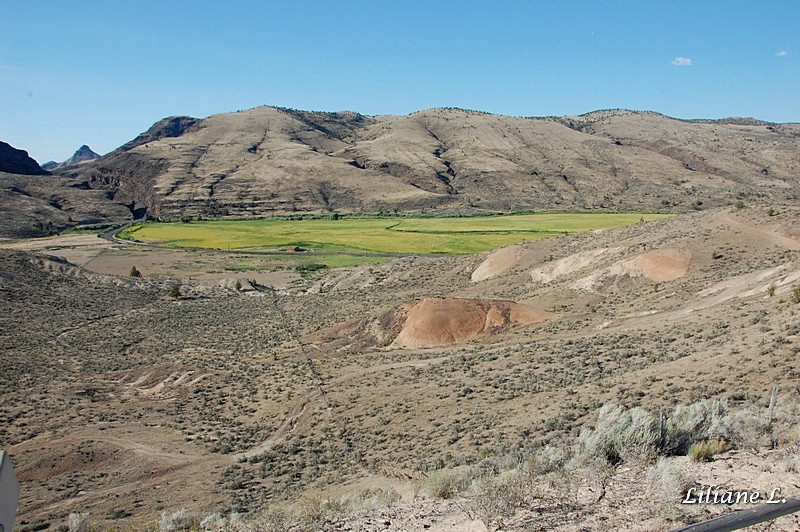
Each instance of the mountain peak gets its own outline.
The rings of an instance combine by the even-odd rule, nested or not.
[[[76,165],[81,163],[99,158],[101,156],[93,151],[88,145],[84,144],[68,159],[60,163],[53,162],[53,161],[46,163],[42,166],[47,170],[59,170],[66,167]]]
[[[101,157],[100,155],[93,151],[88,145],[84,144],[74,153],[72,157],[64,162],[70,162],[70,164],[76,164],[85,160],[89,160]],[[72,161],[76,159],[80,160]]]

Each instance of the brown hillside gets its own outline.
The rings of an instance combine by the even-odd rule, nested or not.
[[[182,213],[207,216],[244,216],[299,212],[406,210],[623,209],[698,209],[732,202],[737,196],[766,195],[781,198],[798,196],[798,132],[796,126],[734,121],[681,122],[655,113],[604,111],[577,117],[551,118],[518,118],[454,109],[433,109],[402,116],[365,117],[356,113],[320,113],[262,107],[241,112],[215,115],[202,120],[176,118],[158,123],[152,130],[114,152],[71,172],[89,180],[95,188],[111,189],[117,201],[158,217],[176,218]]]

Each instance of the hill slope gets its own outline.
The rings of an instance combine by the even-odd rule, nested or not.
[[[7,143],[0,141],[0,172],[7,172],[25,175],[46,175],[48,172],[41,168],[37,162],[28,155],[27,151],[17,149]]]
[[[0,249],[0,334],[6,347],[0,354],[6,372],[0,382],[0,409],[9,421],[0,428],[0,444],[11,453],[22,487],[19,524],[64,523],[69,512],[89,512],[105,525],[140,530],[165,510],[256,512],[281,503],[392,488],[411,502],[429,481],[467,465],[493,472],[509,457],[527,459],[547,445],[569,451],[572,437],[595,422],[600,406],[611,403],[645,408],[654,414],[703,399],[726,399],[732,405],[757,405],[742,425],[765,418],[773,386],[778,386],[777,412],[797,413],[798,306],[792,294],[800,282],[800,208],[774,204],[736,210],[717,209],[624,227],[524,243],[480,255],[449,257],[410,257],[302,278],[289,289],[224,289],[217,279],[205,283],[185,268],[200,257],[195,252],[111,247],[105,253],[128,266],[164,261],[170,252],[180,261],[170,271],[183,277],[182,298],[168,296],[174,280],[156,275],[113,278],[52,258]],[[626,461],[609,468],[608,496],[599,500],[599,470],[574,482],[582,498],[548,489],[558,504],[534,507],[546,529],[573,530],[589,521],[594,529],[634,529],[674,529],[660,511],[680,498],[664,502],[634,495],[646,477]],[[741,460],[710,483],[745,486],[746,466]],[[703,519],[707,508],[685,505],[673,519]],[[773,453],[770,470],[796,483],[797,465],[786,471]],[[770,445],[764,431],[752,433],[753,449]],[[791,432],[775,437],[796,446],[796,420]],[[466,525],[449,529],[467,530],[468,516],[452,508]],[[420,530],[424,526],[410,523],[399,530]],[[209,271],[220,271],[222,263],[206,264]],[[320,282],[325,293],[309,289]],[[420,515],[412,508],[403,519]],[[521,523],[506,530],[528,529]]]
[[[86,181],[70,179],[58,176],[49,176],[23,175],[0,172],[0,238],[12,238],[46,236],[76,225],[115,222],[130,219],[131,215],[130,210],[124,206],[112,201],[108,197],[109,192],[102,190],[91,190]]]
[[[691,209],[732,202],[737,196],[762,195],[783,199],[797,197],[800,127],[791,124],[777,125],[750,120],[682,121],[656,114],[628,111],[603,111],[576,117],[544,118],[516,118],[455,109],[433,109],[402,116],[367,117],[356,113],[324,113],[262,107],[242,112],[216,115],[200,120],[183,117],[170,117],[112,153],[73,170],[68,175],[85,177],[93,187],[111,190],[117,201],[156,217],[176,218],[182,214],[210,216],[242,216],[311,212],[397,210],[642,209]]]

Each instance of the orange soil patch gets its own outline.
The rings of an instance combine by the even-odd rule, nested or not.
[[[615,286],[620,280],[627,279],[645,278],[654,282],[670,281],[684,277],[688,272],[691,260],[691,255],[685,251],[674,249],[665,249],[640,254],[632,258],[617,262],[606,268],[601,269],[591,275],[573,283],[572,288],[593,291],[603,287]]]
[[[469,340],[483,333],[490,333],[512,325],[526,325],[546,321],[552,318],[553,314],[533,307],[506,300],[459,299],[454,298],[426,298],[421,301],[408,304],[402,309],[406,316],[401,329],[391,347],[414,348],[440,346]]]

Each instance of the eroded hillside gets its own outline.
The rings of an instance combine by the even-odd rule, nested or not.
[[[797,156],[800,134],[796,126],[746,121],[679,121],[655,113],[604,111],[576,117],[518,118],[454,109],[433,109],[402,116],[367,117],[356,113],[320,113],[263,107],[213,116],[200,120],[177,116],[157,123],[151,130],[112,153],[68,173],[89,180],[93,187],[111,190],[117,201],[140,213],[174,220],[183,214],[208,217],[255,216],[300,212],[405,211],[436,210],[443,211],[498,210],[655,209],[690,210],[729,204],[736,198],[766,196],[780,200],[798,196]]]

